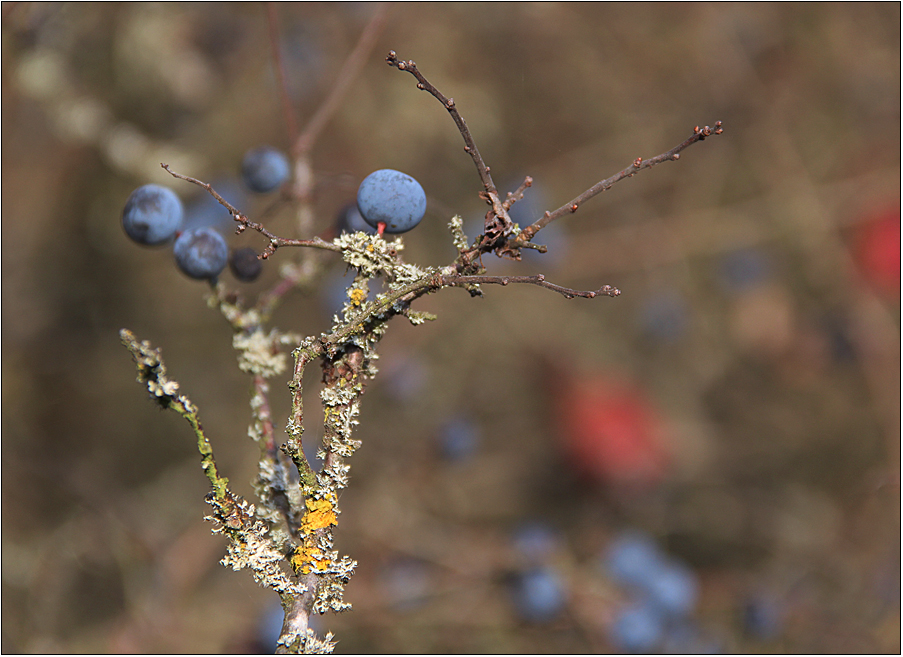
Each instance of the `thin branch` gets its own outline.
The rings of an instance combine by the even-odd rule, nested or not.
[[[388,14],[389,4],[384,2],[378,5],[368,24],[364,29],[354,50],[349,54],[344,63],[327,99],[323,102],[293,145],[292,152],[295,157],[309,152],[320,133],[340,105],[354,79],[358,76],[384,25]]]
[[[526,175],[524,182],[513,192],[508,192],[506,199],[503,203],[503,205],[507,211],[512,205],[523,198],[526,188],[531,187],[533,182],[532,177]]]
[[[159,349],[153,348],[148,341],[139,341],[131,331],[122,328],[119,333],[122,344],[130,351],[138,371],[138,381],[146,386],[151,396],[161,407],[175,411],[190,424],[197,438],[197,448],[201,456],[201,465],[211,485],[215,499],[224,499],[228,493],[228,478],[219,476],[212,448],[198,416],[198,409],[187,396],[178,393],[180,384],[168,377]]]
[[[509,205],[505,206],[499,198],[497,189],[492,179],[489,166],[486,165],[464,120],[457,108],[453,98],[448,98],[426,79],[412,60],[399,60],[395,51],[391,49],[386,58],[386,62],[401,71],[408,71],[417,79],[417,88],[428,92],[439,100],[452,117],[465,143],[465,150],[472,158],[485,191],[481,196],[488,202],[492,209],[487,215],[484,224],[484,232],[488,238],[487,243],[493,243],[500,237],[507,234],[512,224],[507,212]]]
[[[452,275],[439,278],[442,285],[460,286],[478,284],[496,284],[504,286],[511,284],[531,284],[555,291],[569,299],[574,297],[593,298],[600,296],[616,297],[621,294],[620,290],[610,285],[605,285],[595,291],[582,291],[561,286],[546,281],[543,274],[529,276],[489,276],[467,275]]]
[[[298,129],[294,111],[289,95],[286,80],[284,65],[281,53],[278,25],[277,2],[266,2],[268,29],[273,61],[273,65],[280,93],[283,113],[287,128],[289,143],[295,143],[298,136]]]
[[[485,163],[462,116],[458,111],[453,98],[447,97],[426,79],[412,60],[404,61],[398,59],[395,51],[391,50],[386,57],[387,63],[401,71],[406,71],[412,74],[418,81],[417,88],[428,92],[441,102],[452,117],[460,132],[465,142],[465,150],[473,160],[486,192],[497,194],[497,190],[491,177],[489,168]]]
[[[561,207],[551,212],[547,212],[533,224],[522,230],[520,234],[513,240],[513,247],[522,246],[533,238],[537,232],[550,223],[566,215],[575,213],[582,203],[607,190],[624,178],[631,177],[640,171],[666,161],[675,161],[679,159],[681,151],[693,144],[704,139],[709,136],[722,134],[723,130],[721,121],[717,121],[713,128],[708,126],[694,128],[694,134],[683,142],[670,150],[652,158],[644,160],[638,157],[631,165],[613,176],[601,181]]]
[[[280,238],[269,231],[260,223],[254,222],[227,201],[209,184],[195,178],[172,171],[167,164],[161,162],[161,167],[174,177],[198,185],[206,190],[222,205],[232,214],[233,218],[238,224],[236,231],[240,233],[247,229],[255,230],[269,239],[270,243],[258,257],[262,259],[266,259],[275,252],[278,247],[287,246],[309,247],[337,252],[341,252],[341,247],[317,237],[310,239],[292,239]]]

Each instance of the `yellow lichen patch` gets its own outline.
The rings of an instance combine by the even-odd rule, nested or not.
[[[329,561],[321,551],[313,545],[313,541],[305,540],[303,545],[297,547],[294,551],[289,559],[291,566],[296,573],[309,574],[312,569],[312,565],[321,571],[327,569],[329,565]]]
[[[301,521],[301,531],[305,534],[311,534],[313,531],[337,524],[337,520],[335,510],[331,502],[325,499],[312,499],[308,498],[306,501],[307,511]]]
[[[357,307],[361,305],[366,298],[367,293],[360,289],[356,288],[350,291],[348,295],[351,300],[352,304]]]

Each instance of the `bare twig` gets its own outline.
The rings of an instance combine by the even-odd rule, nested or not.
[[[289,143],[295,143],[298,136],[298,128],[294,110],[289,95],[286,80],[284,65],[281,52],[278,26],[277,3],[273,2],[266,2],[269,38],[271,46],[274,69],[279,87],[283,113],[288,133]]]
[[[458,111],[453,98],[447,97],[425,78],[412,60],[404,61],[398,59],[395,51],[391,50],[386,57],[387,63],[401,71],[410,72],[418,81],[417,88],[428,92],[441,102],[452,117],[460,132],[465,142],[465,150],[472,158],[484,187],[487,193],[498,192],[490,175],[490,170],[483,160],[464,119]]]
[[[616,297],[621,294],[620,290],[610,285],[605,285],[595,291],[582,291],[561,286],[546,281],[543,274],[529,276],[489,276],[467,275],[456,275],[446,276],[439,279],[442,285],[461,286],[479,284],[496,284],[504,286],[511,284],[532,284],[552,290],[561,294],[568,299],[576,297],[593,298],[600,296]]]
[[[292,239],[280,238],[269,231],[261,224],[254,222],[223,198],[210,184],[189,176],[172,171],[167,163],[161,163],[161,167],[174,177],[198,185],[206,190],[222,205],[232,214],[234,220],[238,223],[237,232],[240,233],[247,229],[255,230],[269,239],[270,243],[258,257],[262,259],[266,259],[275,252],[278,247],[289,246],[308,247],[339,252],[341,248],[330,242],[325,241],[318,237],[311,239]]]
[[[327,99],[323,102],[293,145],[292,152],[296,157],[309,152],[320,133],[340,105],[352,82],[360,72],[384,25],[389,9],[389,4],[384,2],[378,4],[370,21],[363,31],[357,44],[345,61]]]
[[[512,224],[507,212],[509,206],[505,207],[498,197],[498,192],[490,173],[490,168],[485,163],[468,128],[453,99],[447,97],[425,78],[412,60],[398,60],[396,52],[392,49],[386,57],[387,63],[401,71],[408,71],[417,79],[417,88],[428,92],[441,102],[453,119],[465,142],[465,150],[472,158],[484,188],[483,198],[488,202],[492,209],[486,216],[484,228],[488,243],[493,243],[501,236],[507,234]]]
[[[522,246],[533,238],[537,232],[550,223],[566,215],[575,213],[584,202],[609,189],[616,183],[625,178],[631,177],[643,169],[647,169],[661,162],[679,160],[680,152],[691,145],[712,135],[717,135],[723,133],[722,122],[718,120],[713,127],[694,127],[694,134],[683,142],[670,150],[652,158],[644,160],[638,157],[631,165],[613,176],[601,181],[561,207],[551,212],[547,212],[533,224],[525,228],[513,241],[512,247]]]
[[[506,199],[503,203],[503,205],[507,211],[513,204],[523,198],[526,188],[531,187],[533,182],[532,177],[526,175],[524,182],[513,192],[508,192]]]

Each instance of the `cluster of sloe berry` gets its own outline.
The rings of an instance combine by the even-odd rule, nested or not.
[[[230,250],[222,234],[210,226],[185,227],[185,214],[181,199],[170,189],[152,183],[138,188],[129,196],[122,214],[122,224],[127,236],[139,244],[155,246],[171,243],[176,263],[180,270],[192,279],[215,280],[228,264],[236,279],[248,282],[256,279],[262,269],[254,249],[244,248]],[[259,147],[247,152],[242,163],[242,177],[247,187],[258,194],[275,190],[289,178],[289,162],[285,155],[272,147]]]
[[[652,538],[640,532],[626,532],[611,543],[602,559],[604,568],[613,580],[631,592],[632,602],[617,612],[610,628],[610,638],[619,650],[632,653],[665,652],[718,652],[718,646],[696,628],[692,620],[699,593],[699,584],[696,574],[684,564],[662,552]]]
[[[191,278],[214,281],[227,265],[238,280],[249,282],[258,278],[262,265],[253,248],[241,248],[230,251],[222,234],[210,226],[186,226],[184,209],[181,200],[171,189],[149,183],[137,189],[129,197],[122,213],[122,224],[127,235],[137,243],[150,246],[172,243],[176,263],[180,270]],[[383,169],[372,173],[364,179],[358,190],[357,203],[344,207],[339,216],[339,232],[403,233],[415,227],[425,215],[426,197],[421,185],[410,176],[390,169]],[[248,189],[261,194],[270,192],[281,186],[290,176],[289,158],[272,147],[264,146],[247,151],[241,163],[242,180]]]

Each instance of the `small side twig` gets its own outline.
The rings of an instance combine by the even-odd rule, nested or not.
[[[465,142],[465,150],[472,158],[484,188],[482,196],[493,209],[486,215],[484,231],[488,238],[487,243],[493,243],[501,236],[507,234],[512,224],[507,212],[508,207],[500,201],[497,190],[490,173],[490,168],[483,159],[467,125],[457,108],[453,98],[448,98],[437,89],[418,69],[415,62],[411,60],[399,60],[395,51],[391,49],[386,58],[386,62],[401,71],[408,71],[417,79],[417,88],[428,92],[436,98],[450,114]]]
[[[301,134],[293,143],[292,154],[296,157],[309,152],[320,133],[340,105],[351,84],[360,72],[384,25],[388,14],[389,4],[384,2],[378,4],[375,11],[368,24],[363,31],[356,46],[346,59],[336,79],[326,100],[322,103]]]
[[[167,163],[161,163],[161,167],[174,177],[198,185],[206,190],[222,205],[232,214],[233,218],[238,224],[236,232],[240,233],[247,229],[255,230],[267,238],[270,242],[266,248],[258,257],[262,259],[266,259],[275,252],[278,247],[287,246],[309,247],[337,252],[341,252],[341,248],[318,237],[311,239],[289,239],[279,237],[269,231],[260,223],[254,222],[223,198],[210,184],[189,176],[172,171]]]
[[[524,182],[513,192],[508,192],[506,199],[503,203],[503,205],[507,211],[514,203],[522,199],[527,188],[532,186],[533,180],[531,176],[526,176]]]
[[[412,74],[418,81],[417,88],[426,91],[439,100],[449,113],[457,126],[465,142],[465,150],[472,158],[484,187],[487,193],[498,192],[490,175],[490,169],[485,163],[463,118],[459,112],[453,99],[447,97],[425,78],[412,60],[404,61],[397,59],[397,53],[393,50],[388,53],[386,59],[387,63],[401,71],[406,71]]]
[[[600,296],[615,297],[621,294],[620,290],[610,285],[605,285],[597,290],[583,291],[565,287],[548,282],[542,274],[530,276],[490,276],[468,275],[455,275],[440,277],[441,285],[464,286],[478,284],[496,284],[504,286],[511,284],[531,284],[555,291],[569,299],[574,297],[593,298]]]
[[[290,143],[295,143],[298,135],[298,128],[294,110],[289,96],[283,60],[281,54],[278,24],[277,3],[271,1],[266,3],[268,23],[268,29],[273,61],[273,65],[277,80],[277,86],[279,87],[283,113]]]
[[[631,177],[640,171],[666,161],[677,161],[680,156],[680,152],[698,141],[702,141],[708,136],[721,134],[723,130],[721,121],[717,121],[713,127],[695,127],[693,135],[672,149],[655,157],[647,159],[638,158],[628,167],[614,175],[597,183],[578,196],[554,211],[547,212],[538,220],[531,225],[523,229],[519,235],[513,240],[512,247],[522,246],[529,241],[544,227],[550,223],[566,215],[575,213],[584,202],[609,189],[615,184],[625,178]]]

